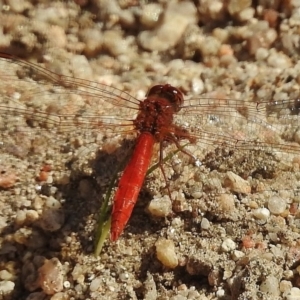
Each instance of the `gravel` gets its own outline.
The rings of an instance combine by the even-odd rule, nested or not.
[[[187,103],[190,98],[209,97],[210,105],[218,111],[219,99],[240,99],[256,110],[245,110],[243,106],[237,108],[240,117],[233,119],[244,131],[233,131],[230,135],[242,139],[243,135],[269,139],[269,144],[284,140],[288,145],[278,152],[258,147],[244,151],[229,149],[216,141],[214,146],[203,142],[185,147],[199,160],[196,167],[186,153],[178,153],[164,165],[169,189],[174,200],[170,203],[168,191],[160,170],[156,170],[147,177],[134,211],[124,232],[115,244],[107,241],[99,258],[93,255],[96,222],[102,199],[117,168],[132,147],[134,136],[129,133],[120,137],[111,132],[87,131],[78,114],[119,114],[109,102],[104,108],[95,98],[66,93],[56,93],[58,86],[39,86],[36,82],[42,78],[29,79],[30,70],[18,69],[19,81],[8,81],[7,73],[12,66],[0,60],[0,243],[0,300],[59,299],[281,299],[300,299],[299,262],[300,258],[299,183],[299,132],[294,130],[299,123],[299,104],[289,116],[290,107],[277,111],[276,106],[269,106],[268,116],[281,121],[269,127],[258,123],[256,101],[271,99],[278,102],[299,97],[300,1],[205,0],[201,1],[124,1],[80,0],[64,2],[7,0],[0,10],[0,50],[19,56],[30,62],[37,63],[56,73],[112,85],[142,100],[149,87],[159,83],[169,83],[183,90]],[[10,116],[9,129],[1,126],[8,116],[2,112],[2,105],[8,105],[7,98],[14,109],[40,110],[59,114],[70,113],[77,117],[73,128],[55,128],[57,119],[36,116],[33,120],[24,120],[24,115]],[[23,102],[32,96],[30,107]],[[229,110],[229,118],[238,114]],[[217,123],[215,116],[211,116],[211,123]],[[279,136],[270,135],[273,131],[279,132]],[[176,149],[171,146],[165,152]]]

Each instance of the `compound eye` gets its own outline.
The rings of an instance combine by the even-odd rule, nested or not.
[[[159,95],[161,92],[164,86],[165,85],[154,85],[156,86],[151,87],[148,91],[146,95],[147,97],[150,96],[155,95]]]
[[[147,97],[155,95],[161,97],[168,99],[169,101],[172,105],[175,111],[175,112],[179,111],[184,101],[183,96],[183,95],[180,90],[174,87],[169,84],[164,84],[166,85],[156,85],[149,89],[148,94],[147,92]]]

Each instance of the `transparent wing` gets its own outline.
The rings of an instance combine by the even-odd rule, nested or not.
[[[226,146],[243,150],[266,149],[272,149],[279,152],[296,153],[300,153],[300,148],[297,142],[297,137],[299,133],[300,118],[298,114],[299,101],[295,100],[273,101],[262,101],[258,103],[248,102],[242,100],[210,98],[199,98],[186,101],[180,112],[176,117],[176,123],[180,126],[186,127],[191,137],[200,143],[212,145],[215,149],[216,146]]]
[[[42,129],[53,130],[60,132],[71,131],[78,128],[82,130],[96,130],[109,128],[113,131],[120,133],[132,129],[132,120],[134,119],[138,109],[139,101],[125,92],[116,88],[95,82],[57,74],[37,65],[19,59],[4,53],[0,53],[0,78],[3,84],[0,105],[0,113],[1,117],[0,130],[15,130],[22,131],[31,130],[25,125],[38,126]],[[26,124],[22,124],[20,119],[21,115],[25,120]],[[106,113],[111,111],[111,115]]]

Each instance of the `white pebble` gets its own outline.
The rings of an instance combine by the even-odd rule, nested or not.
[[[232,258],[235,262],[236,261],[245,256],[244,252],[238,250],[234,250],[232,254]]]
[[[299,300],[300,298],[300,289],[296,287],[292,287],[290,291],[286,297],[286,300]]]
[[[224,289],[220,289],[216,292],[216,296],[219,298],[223,298],[225,294],[225,290]]]
[[[287,68],[291,67],[291,60],[289,57],[282,53],[273,53],[268,57],[267,61],[269,66],[276,68],[282,69],[283,70]]]
[[[178,259],[175,250],[175,246],[172,240],[164,239],[159,239],[155,244],[156,248],[156,252],[157,258],[163,265],[169,268],[175,268],[178,264]]]
[[[207,218],[203,218],[201,221],[201,229],[205,230],[209,229],[210,225],[210,224]]]
[[[291,281],[286,280],[282,280],[280,283],[280,291],[281,293],[285,293],[285,294],[289,293],[292,287],[292,285]]]
[[[46,201],[45,204],[46,207],[53,209],[57,209],[61,208],[61,203],[56,199],[52,196],[49,196]]]
[[[10,293],[14,290],[15,284],[14,282],[10,281],[1,281],[0,283],[0,287],[1,295],[9,294]]]
[[[171,212],[172,208],[172,203],[169,197],[167,196],[160,198],[156,198],[151,201],[148,206],[148,210],[150,214],[156,217],[164,217],[168,216]]]
[[[277,278],[274,276],[270,275],[261,283],[260,288],[261,291],[268,294],[269,295],[276,297],[278,297],[280,294],[279,286],[279,282]]]
[[[101,277],[95,277],[97,278],[93,279],[90,285],[90,291],[93,292],[94,292],[100,289],[102,282],[102,281]]]
[[[1,270],[0,273],[0,279],[3,280],[11,280],[13,279],[13,275],[9,272],[6,270]]]
[[[228,238],[229,239],[224,240],[221,246],[222,251],[224,252],[228,252],[234,250],[236,247],[236,245],[234,241]]]
[[[162,6],[156,3],[145,4],[144,6],[140,16],[140,22],[145,26],[148,28],[151,28],[155,26],[159,20],[160,16],[162,12]]]
[[[15,219],[15,224],[20,226],[21,225],[25,222],[26,218],[26,211],[24,210],[21,210],[17,211]]]
[[[255,59],[259,61],[263,61],[264,60],[268,57],[269,53],[268,49],[267,49],[260,47],[260,49],[259,47],[255,53]]]
[[[64,281],[63,284],[64,288],[65,288],[69,289],[71,286],[71,285],[70,281]]]
[[[266,208],[260,208],[253,210],[253,216],[258,219],[263,221],[267,221],[267,220],[270,216],[270,211]]]
[[[278,196],[275,195],[271,197],[268,202],[268,208],[272,214],[276,214],[276,215],[280,214],[284,212],[286,208],[286,201],[282,198]]]

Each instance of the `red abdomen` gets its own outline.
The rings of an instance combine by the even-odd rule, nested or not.
[[[110,237],[111,241],[116,241],[122,232],[130,217],[144,180],[152,155],[154,142],[156,142],[154,137],[151,133],[145,132],[138,137],[134,151],[132,156],[122,175],[113,201],[112,220]]]

